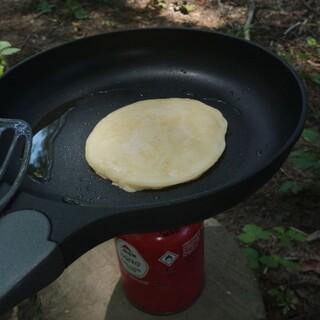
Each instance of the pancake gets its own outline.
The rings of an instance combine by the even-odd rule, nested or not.
[[[147,189],[158,189],[183,183],[196,179],[216,163],[225,149],[225,136],[227,128],[227,123],[220,111],[197,100],[178,98],[169,98],[167,99],[156,99],[139,101],[119,109],[109,114],[98,123],[90,134],[86,142],[85,153],[86,159],[91,168],[101,177],[111,180],[113,184],[129,192]]]

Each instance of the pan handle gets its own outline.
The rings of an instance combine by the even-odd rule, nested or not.
[[[37,211],[31,210],[23,210],[8,214],[0,219],[0,314],[4,313],[25,298],[36,292],[47,285],[59,276],[63,271],[65,266],[61,251],[56,243],[48,240],[50,229],[50,225],[49,221],[45,215]]]

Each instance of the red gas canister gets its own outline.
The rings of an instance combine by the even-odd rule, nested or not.
[[[204,283],[204,256],[203,223],[185,226],[171,231],[140,234],[134,234],[121,236],[115,240],[117,252],[119,260],[124,290],[130,302],[143,311],[153,314],[166,314],[178,312],[190,306],[193,302],[201,293]]]

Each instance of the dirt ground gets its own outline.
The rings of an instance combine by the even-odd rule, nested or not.
[[[163,26],[182,26],[204,28],[221,31],[241,37],[249,31],[251,40],[266,46],[290,62],[298,71],[304,79],[309,94],[310,106],[307,122],[307,127],[320,131],[320,46],[311,43],[308,39],[320,40],[320,2],[316,0],[256,0],[252,11],[252,1],[232,0],[201,0],[185,3],[181,1],[115,0],[78,1],[38,0],[0,0],[0,40],[10,41],[14,46],[23,49],[17,55],[10,57],[9,64],[13,65],[19,61],[33,54],[65,42],[98,33],[134,27]],[[277,226],[294,227],[310,235],[320,229],[320,198],[319,171],[297,170],[288,160],[282,168],[267,185],[237,207],[218,215],[217,219],[235,234],[239,234],[244,225],[251,223],[267,228]],[[264,295],[268,319],[320,319],[320,237],[289,253],[299,262],[312,261],[313,268],[295,271],[277,270],[259,273],[260,285]],[[281,285],[291,289],[299,302],[285,314],[268,293],[269,288]],[[292,194],[279,192],[279,187],[285,180],[291,180],[304,186],[302,191]],[[244,27],[250,13],[254,13],[250,28]],[[303,148],[307,142],[301,139],[296,148]],[[50,9],[45,6],[46,2],[55,6]]]

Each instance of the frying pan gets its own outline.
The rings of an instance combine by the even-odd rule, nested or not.
[[[117,235],[128,233],[153,231],[196,222],[234,206],[261,186],[277,171],[302,131],[307,105],[305,89],[292,68],[273,54],[255,44],[219,33],[184,29],[157,28],[116,32],[89,37],[48,50],[21,63],[7,73],[0,81],[1,117],[23,119],[32,125],[34,133],[62,118],[64,123],[52,141],[51,154],[52,159],[51,176],[45,181],[40,181],[28,176],[16,196],[7,207],[0,221],[0,312],[4,311],[29,295],[50,283],[71,263],[88,250],[100,243]],[[157,191],[142,191],[130,194],[100,178],[91,171],[84,158],[84,147],[87,136],[100,119],[116,109],[137,100],[168,97],[181,97],[197,99],[220,110],[228,122],[229,127],[226,139],[226,150],[218,163],[200,178],[194,181]],[[11,183],[15,165],[14,160],[7,178],[7,185]]]

